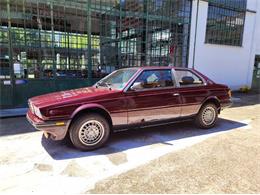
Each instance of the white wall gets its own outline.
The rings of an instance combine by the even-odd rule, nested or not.
[[[210,44],[205,44],[205,38],[207,17],[208,7],[208,2],[204,1],[199,1],[199,8],[197,24],[197,33],[196,38],[195,55],[194,52],[194,44],[195,38],[196,20],[197,4],[197,0],[193,1],[192,15],[191,28],[190,41],[189,62],[188,66],[192,68],[194,63],[194,68],[203,73],[216,82],[226,84],[233,90],[237,90],[244,85],[251,86],[252,77],[254,60],[255,53],[256,47],[255,40],[257,36],[255,31],[256,19],[256,13],[247,12],[245,22],[242,47],[231,46]],[[257,0],[248,0],[248,8],[256,9]],[[260,36],[258,33],[258,39]]]
[[[256,12],[256,24],[255,39],[255,46],[256,44],[255,53],[258,55],[260,55],[260,1],[258,0],[257,0],[255,5],[251,5],[253,6],[249,8],[253,10],[256,10],[257,14]]]

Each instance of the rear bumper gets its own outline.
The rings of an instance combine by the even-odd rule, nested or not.
[[[66,135],[69,123],[70,123],[70,120],[66,120],[50,121],[44,121],[36,116],[29,110],[27,113],[26,117],[29,122],[38,130],[43,131],[45,135],[50,135],[51,139],[56,140],[62,140]]]
[[[221,109],[224,109],[232,106],[233,103],[231,99],[229,99],[224,101],[223,101],[219,104],[221,105]]]

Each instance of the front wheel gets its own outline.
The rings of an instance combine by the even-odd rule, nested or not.
[[[195,119],[195,121],[196,125],[200,128],[209,129],[207,128],[212,128],[216,123],[218,117],[218,113],[216,105],[211,103],[206,103],[208,104],[203,105],[200,110]]]
[[[69,131],[70,138],[72,142],[75,147],[81,150],[87,151],[92,150],[99,148],[105,144],[109,137],[110,132],[110,128],[109,124],[105,118],[100,115],[96,114],[86,114],[88,115],[83,115],[76,119],[72,124]]]

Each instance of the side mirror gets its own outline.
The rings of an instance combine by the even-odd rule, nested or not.
[[[141,82],[136,82],[129,88],[134,91],[139,90],[143,88],[143,83]]]

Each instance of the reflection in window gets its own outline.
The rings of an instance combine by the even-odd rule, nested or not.
[[[227,1],[219,0],[209,1],[208,14],[207,22],[206,37],[206,43],[218,44],[227,45],[242,46],[243,34],[244,25],[246,8],[246,0],[231,0]]]

